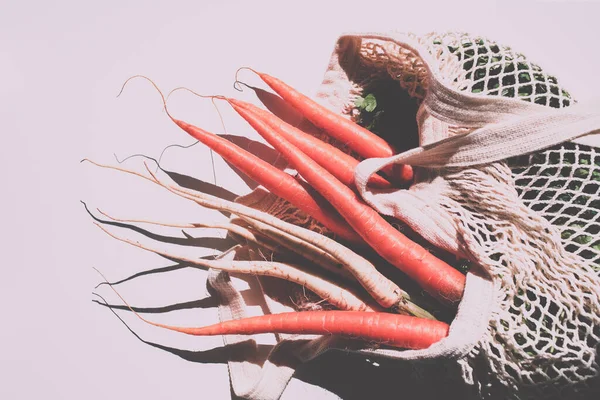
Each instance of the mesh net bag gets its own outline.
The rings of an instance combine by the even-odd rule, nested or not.
[[[592,398],[599,393],[600,295],[600,153],[597,148],[600,117],[593,107],[577,104],[559,82],[521,54],[487,39],[460,34],[414,36],[401,34],[343,35],[338,41],[316,99],[335,111],[356,118],[355,101],[369,86],[391,85],[414,101],[420,145],[389,159],[365,159],[356,170],[356,181],[362,198],[382,214],[393,216],[434,246],[470,260],[466,290],[447,338],[425,350],[405,351],[359,348],[360,353],[432,365],[456,366],[454,377],[467,385],[473,398]],[[261,369],[255,366],[250,370],[230,364],[231,379],[237,394],[249,398],[278,398],[298,362],[308,360],[331,348],[349,348],[352,344],[334,337],[312,339],[284,337]],[[365,186],[370,175],[393,163],[405,163],[416,167],[416,182],[408,189],[378,192]],[[265,192],[252,194],[240,200],[289,221],[327,233],[325,229],[286,203],[278,201]],[[232,305],[223,306],[227,318],[243,316],[241,302],[232,313]],[[226,281],[214,279],[213,285],[230,291]]]

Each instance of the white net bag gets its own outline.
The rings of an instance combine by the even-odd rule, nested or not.
[[[360,349],[361,353],[422,363],[453,365],[461,370],[455,377],[470,385],[473,397],[498,398],[592,398],[599,390],[600,296],[600,196],[600,155],[596,148],[600,117],[594,107],[576,104],[555,78],[510,49],[483,38],[459,34],[433,35],[362,34],[342,36],[338,41],[317,99],[332,110],[352,117],[355,101],[367,88],[382,82],[395,85],[416,102],[420,146],[388,159],[363,160],[356,172],[356,183],[363,198],[382,214],[394,216],[435,246],[471,261],[465,293],[447,338],[425,350],[411,351]],[[261,369],[231,371],[233,386],[243,387],[238,394],[248,398],[277,398],[292,375],[295,364],[290,361],[285,368],[270,361]],[[395,162],[417,166],[416,182],[408,189],[381,192],[365,187],[370,175]],[[280,359],[308,360],[330,348],[349,346],[348,342],[329,337],[275,348],[274,354]],[[297,222],[304,218],[287,204],[270,201],[261,207],[268,194],[252,202],[259,208]],[[230,305],[223,306],[229,318],[243,316],[243,303],[233,313]],[[311,228],[315,223],[304,220]]]

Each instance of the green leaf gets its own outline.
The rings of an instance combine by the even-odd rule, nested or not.
[[[364,103],[365,99],[362,97],[357,97],[357,98],[354,103],[355,107],[360,108],[358,109],[363,109],[364,107]]]
[[[367,112],[370,112],[374,111],[377,106],[377,102],[375,96],[372,94],[368,94],[368,95],[363,98],[364,97],[358,97],[355,101],[355,103],[354,103],[356,107],[363,110]]]
[[[370,112],[374,111],[377,106],[377,102],[375,96],[372,94],[370,94],[365,97],[364,102],[364,107],[365,111]]]

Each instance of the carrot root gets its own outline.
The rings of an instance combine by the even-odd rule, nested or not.
[[[236,273],[269,276],[287,280],[304,286],[335,306],[344,310],[372,311],[373,309],[351,292],[325,279],[302,270],[290,264],[265,261],[243,261],[195,259],[154,248],[112,233],[99,224],[95,223],[99,228],[114,239],[162,256],[178,260],[201,267],[210,268]]]
[[[235,111],[247,121],[252,126],[256,129],[259,121],[266,123],[281,134],[289,141],[305,153],[310,155],[315,162],[323,167],[347,186],[351,187],[355,187],[354,176],[354,170],[360,162],[335,147],[316,138],[298,129],[275,116],[251,104],[233,99],[225,99],[231,104]],[[371,186],[382,189],[387,189],[392,187],[391,183],[379,175],[375,175],[368,181]]]
[[[155,83],[148,78],[139,76],[149,81],[155,88],[161,97],[165,111],[171,120],[184,131],[213,150],[253,180],[263,186],[276,195],[288,201],[315,219],[341,238],[352,243],[362,243],[361,239],[343,219],[316,193],[301,186],[293,177],[236,145],[210,132],[175,118],[169,113],[165,97]],[[169,95],[176,90],[186,90],[198,96],[212,99],[224,97],[222,96],[205,96],[183,87],[172,90]]]
[[[379,312],[349,311],[311,311],[273,314],[227,321],[203,327],[181,327],[157,323],[144,318],[132,308],[113,286],[109,284],[112,290],[139,319],[153,326],[195,336],[208,336],[232,334],[250,335],[264,333],[339,335],[396,347],[412,349],[425,349],[445,338],[449,332],[449,327],[445,322],[428,320],[415,317]],[[106,277],[96,269],[99,274],[108,282]]]
[[[262,222],[299,238],[324,251],[343,265],[378,303],[385,308],[393,307],[403,302],[406,297],[401,289],[378,271],[372,263],[354,252],[347,247],[327,237],[306,229],[286,222],[266,213],[235,203],[227,201],[199,192],[176,185],[170,185],[163,182],[144,164],[150,177],[138,172],[119,167],[100,164],[86,159],[90,163],[103,168],[111,169],[140,177],[156,184],[181,197],[194,202],[204,207],[225,211]]]
[[[438,342],[448,335],[449,327],[446,323],[439,321],[433,321],[410,316],[377,312],[370,313],[347,311],[304,311],[306,312],[283,313],[233,320],[198,328],[177,327],[149,322],[153,325],[194,336],[203,336],[229,334],[247,334],[270,333],[337,335],[359,339],[400,348],[417,349],[425,349]]]
[[[101,210],[97,209],[98,212],[111,220],[124,223],[138,223],[169,227],[194,229],[200,228],[223,229],[247,241],[252,242],[274,253],[279,253],[287,251],[291,252],[338,276],[346,281],[352,282],[355,281],[354,277],[338,262],[326,253],[303,240],[260,222],[249,218],[245,219],[234,219],[227,223],[208,222],[186,223],[177,223],[153,221],[141,219],[134,219],[116,218]]]
[[[421,246],[413,242],[393,227],[355,193],[290,142],[286,140],[283,134],[262,121],[255,121],[253,125],[259,134],[281,153],[284,158],[288,161],[313,188],[326,198],[360,236],[380,255],[390,263],[400,269],[419,284],[427,292],[442,302],[452,304],[456,303],[461,299],[466,279],[464,275],[444,262],[438,259]]]
[[[255,73],[269,86],[287,102],[294,107],[316,126],[322,129],[336,139],[346,144],[352,149],[365,158],[378,157],[388,157],[394,155],[394,150],[386,141],[364,128],[347,119],[342,116],[332,112],[273,76],[250,69]]]

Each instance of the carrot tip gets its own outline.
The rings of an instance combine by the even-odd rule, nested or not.
[[[234,89],[240,92],[243,92],[243,90],[241,86],[244,86],[256,92],[257,88],[246,83],[242,81],[236,79],[233,84]]]
[[[238,78],[240,71],[244,70],[248,70],[254,73],[260,77],[261,77],[261,79],[264,74],[253,69],[253,68],[245,66],[244,66],[237,68],[235,75],[235,82],[241,82]]]

